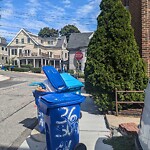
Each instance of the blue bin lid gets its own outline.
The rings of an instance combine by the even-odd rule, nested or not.
[[[67,73],[62,73],[60,74],[63,79],[64,80],[66,84],[69,89],[76,88],[80,88],[84,86],[84,84],[75,78],[71,75]]]
[[[42,67],[43,71],[47,77],[49,81],[56,90],[61,92],[67,90],[68,89],[63,79],[58,71],[52,66],[44,66]]]
[[[40,106],[43,102],[45,106],[43,107],[48,108],[52,108],[61,107],[77,104],[82,103],[85,99],[85,97],[77,94],[71,93],[57,93],[53,94],[48,94],[41,97],[41,101],[38,103],[41,103]]]

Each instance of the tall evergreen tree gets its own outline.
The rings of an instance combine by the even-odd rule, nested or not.
[[[102,0],[100,6],[101,12],[97,19],[98,23],[97,28],[89,44],[87,54],[87,59],[85,69],[85,86],[86,90],[94,96],[96,102],[99,106],[101,110],[109,110],[113,109],[115,97],[114,90],[116,88],[120,90],[143,90],[147,83],[146,68],[144,63],[142,59],[139,54],[139,50],[134,36],[134,32],[131,26],[131,17],[128,10],[125,9],[120,0]],[[138,94],[132,94],[127,96],[125,94],[119,97],[122,100],[137,100],[137,97],[142,100],[142,96]]]

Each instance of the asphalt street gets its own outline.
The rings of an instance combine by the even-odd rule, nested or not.
[[[13,150],[17,150],[17,149],[30,133],[33,128],[34,128],[37,122],[36,116],[36,109],[34,101],[34,96],[33,98],[32,91],[36,88],[28,85],[32,82],[42,82],[45,78],[44,76],[32,74],[20,73],[13,72],[7,71],[0,71],[0,74],[3,75],[10,77],[10,79],[6,81],[1,81],[0,84],[0,150],[6,150],[8,149]]]

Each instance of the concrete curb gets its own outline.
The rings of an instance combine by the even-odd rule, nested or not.
[[[46,144],[46,136],[45,138],[46,135],[39,132],[38,129],[38,125],[36,125],[36,126],[32,131],[30,135],[30,137],[34,140],[38,142],[45,142]]]

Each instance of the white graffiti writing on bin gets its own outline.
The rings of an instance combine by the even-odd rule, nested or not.
[[[70,150],[71,145],[72,141],[70,139],[69,143],[68,141],[64,142],[62,141],[57,149],[56,147],[56,150]]]
[[[60,109],[66,110],[65,111],[65,113],[60,116],[64,119],[61,121],[56,121],[56,124],[58,124],[57,129],[58,127],[59,132],[61,128],[61,134],[56,134],[56,137],[62,137],[69,136],[74,132],[78,132],[78,126],[77,115],[75,114],[73,114],[73,112],[75,109],[75,107],[74,107],[69,111],[67,107],[64,107]]]

